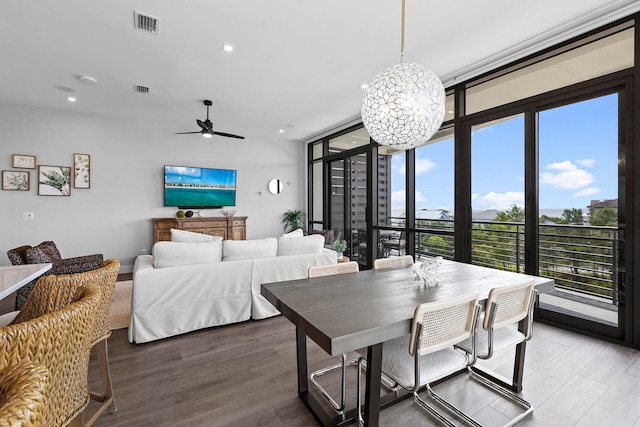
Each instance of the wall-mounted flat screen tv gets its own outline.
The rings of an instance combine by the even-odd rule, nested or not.
[[[217,208],[236,205],[236,170],[165,165],[164,170],[164,206],[174,206],[185,209],[196,209]]]

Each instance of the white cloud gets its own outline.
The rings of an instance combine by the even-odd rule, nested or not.
[[[543,184],[547,184],[559,189],[577,189],[588,186],[590,184],[595,180],[594,176],[590,173],[582,169],[580,169],[569,160],[561,162],[548,164],[545,168],[553,172],[542,172],[540,176],[540,182]]]
[[[472,200],[474,200],[478,198],[479,196],[479,194],[477,193],[473,193],[471,197]]]
[[[547,169],[562,171],[572,171],[578,169],[571,161],[567,160],[562,162],[552,163],[546,166],[546,170]]]
[[[404,190],[400,190],[396,191],[393,191],[391,194],[391,198],[392,202],[404,202],[404,201],[406,198],[406,191]]]
[[[435,162],[427,158],[416,158],[415,170],[416,168],[415,174],[418,175],[422,174],[427,173],[432,169],[437,166]],[[398,172],[404,175],[406,174],[406,163],[402,162],[398,167]]]
[[[524,177],[520,176],[516,176],[516,180],[522,182],[524,182]]]
[[[578,191],[577,193],[573,194],[573,197],[576,197],[587,196],[595,194],[599,192],[599,189],[596,187],[591,187]]]
[[[477,198],[484,208],[491,209],[502,210],[509,209],[513,205],[524,206],[524,192],[511,192],[499,193],[491,192],[483,196]]]
[[[436,163],[427,158],[423,158],[425,159],[416,159],[416,163],[415,167],[416,171],[416,175],[422,174],[428,172],[435,167],[436,167]]]
[[[595,164],[595,159],[583,159],[579,160],[574,161],[581,166],[586,167],[593,167]]]
[[[392,209],[404,209],[405,207],[406,194],[406,190],[399,190],[391,192],[391,201]],[[419,203],[425,203],[429,200],[420,192],[416,191],[415,195],[415,199],[416,205]]]

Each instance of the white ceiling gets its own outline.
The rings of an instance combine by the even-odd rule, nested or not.
[[[250,138],[305,140],[358,117],[363,93],[359,86],[371,80],[377,72],[400,61],[401,0],[191,0],[187,1],[167,0],[1,0],[0,11],[0,102],[14,103],[124,117],[172,125],[175,132],[198,130],[195,120],[206,117],[202,99],[213,100],[212,118],[215,130],[240,134]],[[406,0],[405,61],[422,63],[439,75],[446,86],[639,10],[638,0],[544,0],[521,2],[510,0],[468,0],[446,1]],[[157,36],[134,29],[134,9],[161,19]],[[56,86],[73,87],[78,102],[71,104]],[[77,75],[92,75],[98,83],[90,86],[77,81]],[[134,93],[134,83],[151,87],[149,96]],[[223,42],[235,46],[232,54],[221,50]]]

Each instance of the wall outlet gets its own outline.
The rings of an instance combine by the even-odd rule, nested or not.
[[[23,212],[23,220],[34,220],[34,213],[32,212]]]

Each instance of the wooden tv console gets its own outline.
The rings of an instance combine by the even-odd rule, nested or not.
[[[246,240],[246,221],[247,217],[235,216],[233,217],[202,217],[180,218],[154,218],[154,236],[155,242],[162,241],[171,241],[171,236],[170,229],[173,228],[188,231],[216,236],[220,236],[227,240]]]

